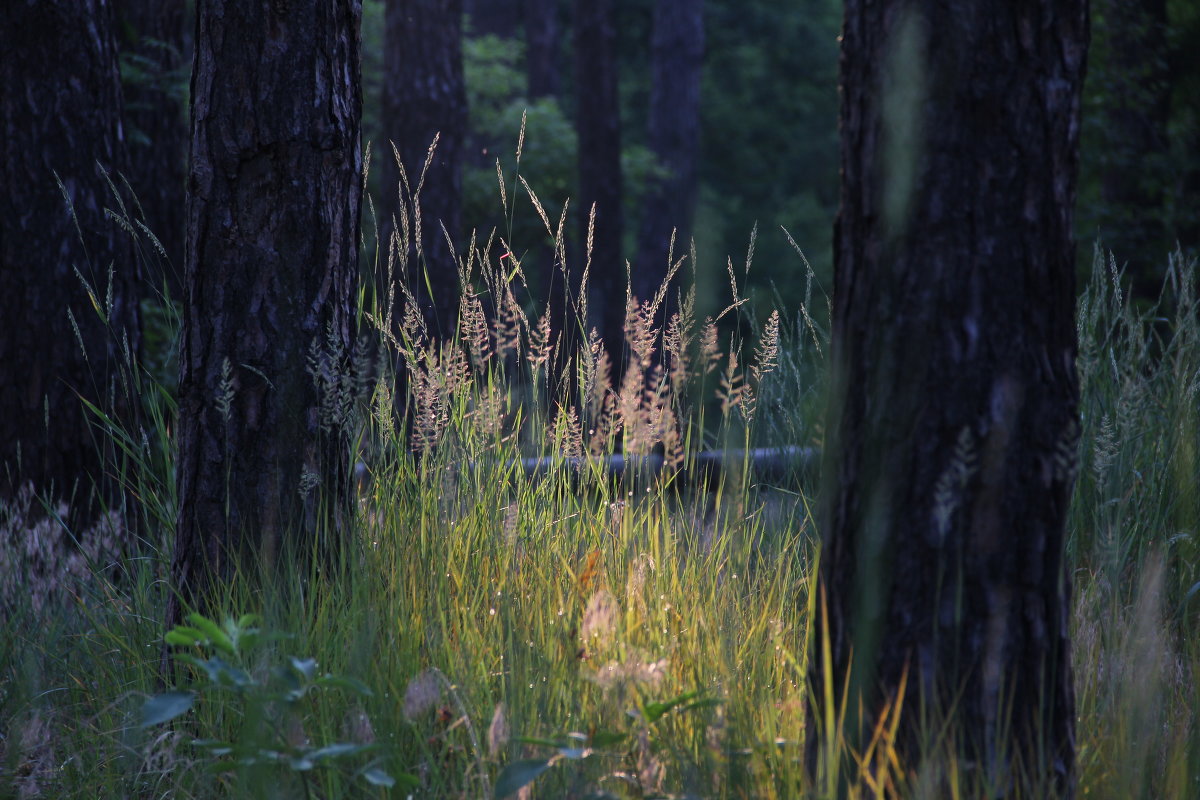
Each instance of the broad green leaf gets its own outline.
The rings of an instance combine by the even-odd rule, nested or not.
[[[291,657],[290,662],[293,669],[307,681],[312,681],[317,665],[316,660],[312,658],[302,659],[295,657]]]
[[[592,751],[590,748],[578,747],[560,747],[557,752],[567,759],[576,760],[581,760],[591,755]]]
[[[686,705],[680,709],[682,713],[685,711],[700,710],[716,707],[724,704],[723,700],[716,698],[702,698]]]
[[[679,695],[666,701],[645,703],[642,708],[642,712],[644,717],[648,723],[653,723],[677,706],[687,702],[700,694],[699,690],[693,690]]]
[[[378,768],[370,768],[361,773],[363,778],[372,785],[390,788],[394,786],[397,781],[391,775]],[[419,786],[419,781],[413,776],[407,776],[412,778]]]
[[[205,635],[199,630],[193,627],[179,625],[167,632],[164,638],[167,644],[174,646],[191,646],[200,643],[205,639]]]
[[[188,615],[187,619],[193,626],[201,631],[206,636],[213,646],[230,655],[236,654],[236,649],[229,637],[221,627],[211,620],[198,613],[193,613]]]
[[[170,720],[186,712],[192,707],[195,697],[194,693],[174,691],[153,696],[146,701],[142,709],[142,728],[153,726]]]
[[[318,686],[325,687],[341,688],[367,697],[373,696],[373,692],[365,684],[358,680],[353,678],[327,674],[313,682]]]
[[[317,760],[329,758],[335,758],[343,756],[357,754],[372,749],[372,746],[349,743],[335,743],[308,752],[307,756],[312,759]]]
[[[604,748],[612,746],[625,740],[628,735],[610,731],[601,730],[593,733],[590,738],[592,748]]]
[[[553,762],[549,759],[528,759],[514,762],[506,766],[501,772],[497,779],[493,793],[495,798],[504,798],[516,792],[534,780],[551,766]]]

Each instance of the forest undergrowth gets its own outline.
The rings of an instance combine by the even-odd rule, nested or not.
[[[463,248],[460,324],[450,341],[433,337],[403,276],[418,217],[405,217],[360,294],[361,348],[329,361],[356,364],[342,376],[313,371],[322,399],[322,424],[352,430],[357,483],[337,568],[248,571],[167,637],[176,669],[167,681],[160,671],[175,502],[171,438],[176,410],[161,371],[130,363],[128,385],[142,400],[137,428],[94,410],[135,510],[86,532],[64,528],[65,509],[28,497],[0,511],[0,797],[765,797],[985,797],[995,789],[949,746],[920,766],[898,763],[884,728],[865,753],[841,753],[811,777],[804,771],[807,639],[814,610],[816,470],[802,460],[767,479],[754,472],[751,448],[822,445],[827,306],[801,253],[796,268],[810,283],[802,309],[770,311],[744,301],[755,238],[743,264],[727,263],[728,297],[711,307],[697,295],[692,254],[671,257],[685,291],[626,302],[627,360],[619,372],[587,326],[587,292],[557,321],[530,292],[519,254],[501,232]],[[1200,794],[1200,497],[1200,340],[1195,263],[1172,257],[1161,300],[1147,308],[1126,297],[1117,264],[1098,250],[1079,303],[1082,463],[1070,518],[1080,795],[1098,798],[1191,798]],[[518,201],[539,212],[558,269],[568,258],[563,228],[545,215],[530,185],[507,193],[502,174],[500,196],[509,220]],[[699,472],[698,453],[725,452],[721,470]],[[605,470],[617,450],[632,461],[619,479]],[[529,472],[521,458],[549,458],[552,467]]]

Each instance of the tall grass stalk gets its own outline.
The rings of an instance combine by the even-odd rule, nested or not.
[[[280,574],[225,585],[211,607],[261,616],[264,629],[290,634],[263,645],[253,675],[290,656],[315,658],[320,670],[356,677],[373,690],[370,696],[331,692],[306,697],[281,724],[289,748],[308,742],[370,741],[382,770],[414,776],[417,788],[372,786],[355,770],[296,771],[281,764],[240,767],[214,759],[192,739],[247,735],[236,705],[202,698],[171,726],[140,727],[144,701],[159,691],[165,573],[174,515],[170,395],[142,369],[131,379],[147,410],[137,430],[94,409],[123,462],[125,479],[142,512],[135,518],[140,544],[41,611],[14,603],[0,624],[0,795],[30,797],[398,796],[488,797],[508,764],[538,757],[545,742],[606,741],[586,757],[558,760],[531,784],[533,796],[834,797],[984,797],[988,792],[948,748],[924,765],[897,764],[890,744],[897,714],[918,713],[898,702],[861,753],[847,753],[838,698],[824,698],[825,715],[808,729],[823,734],[823,772],[804,771],[807,639],[819,605],[811,590],[815,556],[811,485],[764,486],[747,463],[704,490],[687,485],[686,470],[700,449],[761,444],[821,445],[824,335],[812,309],[775,316],[743,304],[736,269],[724,317],[698,320],[694,293],[680,296],[678,317],[658,329],[651,298],[630,300],[626,329],[630,354],[620,374],[588,337],[578,353],[555,351],[553,327],[527,291],[519,260],[506,241],[501,262],[481,236],[461,255],[462,322],[450,341],[435,341],[409,304],[408,221],[400,219],[394,241],[375,258],[384,275],[360,295],[362,332],[382,344],[369,369],[369,400],[356,407],[355,459],[364,464],[342,575]],[[1197,617],[1197,389],[1200,385],[1200,324],[1195,303],[1195,265],[1172,259],[1167,291],[1158,307],[1142,313],[1122,295],[1120,276],[1100,256],[1079,308],[1085,462],[1071,516],[1070,549],[1076,584],[1075,648],[1081,792],[1090,797],[1196,797],[1200,772],[1200,650],[1192,633]],[[600,468],[566,466],[568,456],[609,455],[619,447],[632,454],[660,451],[676,469],[613,481]],[[715,701],[649,722],[651,703],[695,690]],[[518,460],[532,454],[564,459],[549,475],[526,476]],[[27,529],[9,516],[0,540],[11,565]],[[563,225],[544,219],[547,240],[561,262]],[[588,336],[582,298],[575,298],[576,326]],[[518,198],[504,194],[506,215]]]

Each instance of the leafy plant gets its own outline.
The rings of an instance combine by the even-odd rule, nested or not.
[[[189,689],[176,689],[149,697],[142,708],[142,729],[164,724],[191,711],[201,698],[225,710],[234,735],[193,739],[192,744],[206,753],[210,771],[231,772],[262,767],[283,769],[301,777],[306,797],[310,793],[310,782],[305,776],[315,769],[351,768],[358,757],[375,752],[379,745],[369,741],[320,743],[311,741],[304,732],[303,703],[312,692],[336,688],[364,698],[372,695],[369,688],[356,679],[327,673],[319,674],[316,659],[290,656],[275,665],[255,664],[252,656],[265,642],[286,636],[261,632],[256,615],[244,615],[238,620],[228,617],[222,625],[196,612],[187,616],[188,625],[177,626],[165,635],[166,644],[179,649],[174,660],[190,667],[195,680]],[[416,786],[417,778],[401,773],[394,777],[380,767],[377,758],[352,771],[354,776],[374,786],[392,787],[398,782]]]
[[[571,732],[550,738],[517,737],[515,741],[554,750],[553,754],[544,758],[523,759],[512,762],[503,769],[495,784],[494,797],[507,797],[534,781],[557,764],[566,761],[580,762],[595,755],[606,755],[618,761],[625,768],[611,771],[603,777],[619,780],[633,790],[635,796],[645,796],[648,790],[653,794],[656,787],[648,785],[661,779],[661,765],[653,760],[651,736],[657,729],[657,723],[672,712],[681,713],[709,708],[721,704],[719,699],[702,697],[700,690],[693,690],[665,700],[640,702],[637,708],[626,712],[630,730],[622,732],[592,727],[587,733]]]

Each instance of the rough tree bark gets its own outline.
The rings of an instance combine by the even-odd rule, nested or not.
[[[526,44],[526,65],[528,85],[528,96],[530,100],[556,96],[561,89],[560,57],[561,49],[559,40],[561,27],[558,0],[525,0],[523,7]]]
[[[268,563],[280,551],[303,557],[337,533],[336,513],[348,486],[348,448],[326,389],[341,374],[351,338],[351,298],[356,279],[362,181],[360,145],[360,3],[356,0],[293,2],[283,5],[265,0],[199,0],[192,86],[192,116],[184,318],[181,345],[177,486],[180,506],[172,578],[183,603],[197,602],[213,579],[227,577],[239,558]],[[168,621],[179,618],[179,604],[173,601]]]
[[[703,0],[657,0],[654,11],[651,50],[652,76],[648,122],[648,145],[667,174],[651,181],[646,193],[639,227],[638,254],[632,270],[633,294],[642,300],[650,299],[666,278],[672,231],[676,231],[675,258],[688,251],[697,189],[697,158],[699,141],[700,82],[704,48]]]
[[[181,297],[185,233],[185,194],[184,177],[187,154],[187,127],[186,114],[175,86],[184,58],[185,3],[180,0],[120,0],[117,5],[121,26],[121,48],[141,77],[125,85],[125,121],[130,129],[129,162],[126,174],[144,214],[144,222],[164,247],[169,263],[165,276],[150,276],[157,282],[165,278],[174,298]]]
[[[421,213],[420,235],[410,234],[407,277],[433,334],[443,339],[453,335],[457,321],[460,290],[457,266],[443,232],[443,225],[458,246],[462,239],[461,202],[461,171],[467,115],[462,56],[463,0],[388,0],[386,15],[383,121],[384,135],[398,149],[411,192],[416,193]],[[383,157],[385,232],[390,232],[392,215],[399,219],[400,175],[389,147]],[[438,141],[433,160],[421,181],[428,150],[436,135]]]
[[[1063,557],[1064,527],[1075,474],[1078,431],[1072,221],[1076,182],[1080,97],[1088,39],[1087,0],[975,0],[949,10],[933,0],[847,0],[841,54],[841,207],[836,230],[832,353],[834,380],[822,502],[820,589],[828,626],[818,625],[811,664],[814,697],[849,695],[849,743],[863,745],[883,704],[907,680],[900,740],[907,768],[918,769],[933,732],[920,727],[923,715],[953,714],[957,743],[993,784],[1024,796],[1071,795],[1074,787],[1074,706],[1068,635],[1070,583]],[[831,647],[832,674],[822,669],[821,646]],[[809,766],[819,762],[814,729]],[[853,725],[861,701],[863,728]]]
[[[616,33],[613,0],[576,0],[574,10],[574,31],[579,173],[579,198],[576,208],[579,215],[581,254],[589,239],[589,219],[594,207],[595,217],[590,257],[573,258],[571,294],[577,298],[580,279],[589,259],[589,328],[597,328],[615,364],[620,364],[623,345],[626,275],[621,249],[624,229],[618,76],[615,54]]]
[[[101,447],[90,429],[81,398],[106,408],[125,342],[135,355],[140,337],[136,298],[137,269],[128,236],[104,214],[104,207],[117,207],[102,170],[118,182],[117,172],[124,168],[124,139],[121,124],[122,99],[110,4],[104,0],[9,3],[0,28],[0,284],[0,316],[4,326],[0,352],[0,496],[11,496],[23,481],[58,498],[74,498],[72,521],[88,522],[93,485],[109,503],[117,501],[115,485],[103,478]],[[90,299],[79,276],[93,286],[96,296]],[[107,327],[96,309],[107,315]]]

